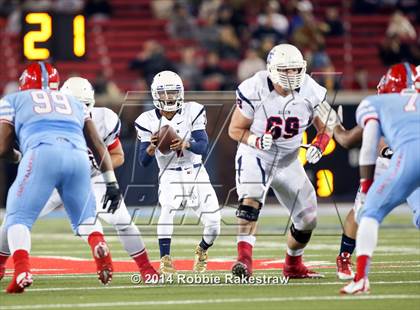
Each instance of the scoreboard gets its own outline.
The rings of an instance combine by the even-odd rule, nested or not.
[[[82,59],[86,53],[86,20],[84,15],[43,12],[25,12],[22,17],[22,35],[23,57],[27,60],[33,61],[38,60],[45,60],[51,58],[54,60],[73,60]]]

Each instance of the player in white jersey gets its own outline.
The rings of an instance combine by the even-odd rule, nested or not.
[[[255,243],[255,233],[260,210],[264,203],[268,189],[272,188],[281,205],[289,209],[292,223],[287,239],[287,251],[283,274],[292,278],[321,277],[318,273],[308,269],[302,262],[303,249],[309,241],[317,220],[317,201],[314,189],[298,159],[298,154],[304,130],[313,123],[318,132],[316,139],[307,151],[307,159],[310,164],[318,162],[330,139],[330,133],[315,114],[316,107],[326,98],[326,89],[315,82],[309,75],[305,74],[306,62],[298,49],[290,44],[281,44],[274,47],[270,52],[267,59],[267,71],[260,71],[239,85],[237,91],[237,106],[230,123],[229,134],[233,140],[240,142],[236,156],[236,185],[240,204],[236,213],[239,226],[238,245],[238,258],[232,269],[233,274],[246,278],[252,274],[252,250]]]
[[[93,155],[89,154],[91,162],[91,180],[92,188],[96,198],[96,208],[98,216],[107,223],[113,225],[117,232],[123,247],[136,263],[144,281],[149,280],[150,276],[158,275],[150,263],[145,246],[138,229],[134,224],[123,200],[121,200],[120,206],[113,214],[105,212],[102,207],[102,203],[106,190],[106,185],[101,174]],[[114,169],[120,166],[124,163],[124,153],[119,138],[120,129],[121,125],[118,116],[111,110],[107,108],[98,108],[94,107],[95,102],[94,95],[94,90],[88,80],[78,77],[71,77],[62,86],[61,91],[75,97],[87,106],[99,135],[108,149]],[[63,205],[63,203],[57,190],[54,191],[40,214],[40,217],[44,216]],[[9,253],[7,242],[2,242],[2,248],[0,248],[0,256]],[[1,238],[5,237],[2,229],[1,231]],[[85,239],[88,236],[80,236]]]
[[[220,232],[220,222],[221,218],[217,196],[211,184],[206,170],[202,163],[202,156],[206,154],[208,143],[208,138],[206,132],[206,115],[204,106],[196,102],[184,102],[184,90],[182,80],[176,73],[169,71],[162,71],[154,77],[151,89],[155,109],[143,113],[136,119],[135,124],[140,144],[139,159],[141,166],[147,166],[155,156],[159,167],[159,201],[161,208],[157,230],[161,258],[160,271],[164,274],[176,273],[170,254],[170,249],[174,218],[178,211],[185,208],[192,208],[204,226],[202,239],[195,251],[195,258],[193,270],[197,272],[203,272],[207,269],[208,250]],[[161,153],[157,147],[157,134],[161,127],[167,125],[171,126],[181,139],[172,140],[171,151],[167,154]]]

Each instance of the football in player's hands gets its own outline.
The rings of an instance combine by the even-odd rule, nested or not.
[[[171,146],[173,140],[178,139],[180,138],[172,127],[168,125],[166,125],[161,127],[159,131],[156,133],[158,137],[157,143],[157,147],[162,154],[167,154],[171,152],[170,146]]]

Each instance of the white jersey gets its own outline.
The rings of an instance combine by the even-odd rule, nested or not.
[[[287,165],[293,161],[297,157],[302,139],[302,134],[311,123],[313,118],[315,109],[326,97],[326,89],[321,86],[308,75],[306,74],[303,80],[301,87],[285,97],[281,96],[275,91],[267,71],[260,71],[250,78],[242,82],[238,87],[236,93],[237,105],[242,114],[247,118],[253,120],[250,130],[253,133],[260,136],[269,131],[272,132],[274,140],[271,149],[267,151],[259,150],[240,142],[238,153],[249,153],[254,154],[265,162],[279,166]]]
[[[119,145],[119,136],[121,128],[121,123],[119,118],[117,114],[111,110],[107,108],[98,108],[94,107],[91,112],[91,116],[94,123],[97,131],[102,140],[108,149],[111,150],[115,147]],[[89,156],[91,160],[91,164],[92,176],[100,174],[98,167],[94,159],[93,155],[89,150]]]
[[[204,106],[196,102],[185,102],[183,108],[178,111],[171,120],[169,120],[160,114],[159,110],[155,109],[143,113],[135,120],[135,125],[137,132],[138,139],[142,142],[150,142],[152,135],[157,133],[162,126],[169,125],[177,132],[178,136],[187,141],[191,140],[191,132],[198,130],[205,130],[207,120]],[[186,167],[202,163],[202,156],[194,153],[188,150],[183,150],[182,153],[172,152],[166,155],[162,153],[157,149],[155,154],[159,168],[162,169],[172,169],[180,167]]]

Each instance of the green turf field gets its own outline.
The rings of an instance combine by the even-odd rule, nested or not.
[[[33,285],[22,295],[5,295],[4,289],[11,276],[5,277],[0,283],[0,309],[57,309],[61,308],[134,309],[262,309],[382,309],[420,309],[420,232],[411,227],[411,215],[407,214],[393,214],[384,222],[370,275],[372,293],[368,295],[349,297],[339,296],[338,291],[343,284],[336,279],[334,266],[341,232],[337,217],[332,215],[320,216],[319,226],[305,254],[306,262],[324,266],[320,271],[325,275],[325,279],[313,280],[292,280],[287,284],[265,285],[241,285],[221,283],[212,285],[194,284],[186,284],[144,285],[131,283],[131,273],[115,273],[111,286],[105,287],[100,285],[93,274],[35,275]],[[87,245],[72,235],[65,219],[43,219],[38,222],[33,230],[32,256],[63,256],[89,259],[90,255]],[[260,232],[254,252],[254,258],[259,259],[284,260],[285,240],[283,233],[287,217],[265,216],[261,219]],[[184,226],[175,228],[177,235],[173,240],[172,254],[175,259],[192,259],[195,245],[200,239],[199,228],[194,225]],[[228,225],[232,219],[228,218],[221,231],[226,235],[220,237],[210,252],[210,260],[234,260],[236,253],[234,232],[236,227]],[[159,258],[154,226],[141,225],[151,258],[154,262]],[[117,237],[108,237],[114,260],[129,260],[119,243]],[[282,274],[278,269],[256,270],[255,275],[267,275],[276,276]],[[227,271],[219,272],[212,270],[211,275],[218,276],[223,280]]]

